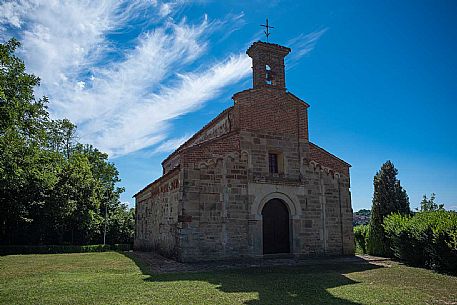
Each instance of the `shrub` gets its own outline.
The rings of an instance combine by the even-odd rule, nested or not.
[[[384,221],[384,228],[394,256],[406,262],[414,265],[425,266],[432,269],[452,272],[457,274],[457,212],[440,210],[438,211],[420,212],[413,216],[404,216],[397,214],[393,214],[387,217]]]
[[[367,225],[359,225],[354,227],[354,235],[356,247],[356,252],[359,253],[366,254],[367,252],[367,242],[368,238],[369,226]]]
[[[427,226],[422,223],[415,218],[408,215],[392,214],[384,219],[384,227],[386,235],[389,241],[391,252],[393,256],[416,266],[421,266],[425,265],[424,240],[424,236]]]
[[[131,244],[121,244],[107,245],[99,244],[97,245],[30,245],[22,245],[4,246],[0,246],[0,255],[23,254],[47,254],[70,253],[98,252],[113,251],[127,251],[131,250]]]

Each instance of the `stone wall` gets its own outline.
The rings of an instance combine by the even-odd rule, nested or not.
[[[180,187],[182,179],[180,169],[176,168],[149,185],[135,196],[136,200],[135,210],[136,216],[136,223],[134,248],[138,250],[153,250],[170,257],[177,257],[178,253],[177,236],[177,229],[179,204],[182,192]]]
[[[334,173],[313,162],[306,166],[305,173],[304,184],[306,189],[305,196],[300,198],[303,216],[299,234],[303,234],[299,239],[303,242],[300,252],[305,254],[318,255],[322,254],[329,255],[354,254],[354,250],[352,226],[352,209],[350,204],[349,183],[349,178],[339,173]]]
[[[261,213],[263,205],[270,199],[279,198],[289,207],[290,216],[291,252],[297,255],[330,255],[353,254],[352,211],[350,203],[349,178],[342,173],[337,173],[321,166],[313,160],[310,164],[308,146],[298,142],[296,138],[285,135],[247,131],[240,131],[240,144],[242,156],[248,160],[248,199],[250,207],[249,226],[249,253],[253,256],[262,256],[262,218]],[[284,162],[284,172],[277,174],[269,174],[268,163],[268,155],[269,151],[280,152]],[[343,172],[348,172],[347,165]]]
[[[197,146],[185,151],[183,157],[184,171],[183,204],[187,221],[181,223],[181,227],[179,232],[181,251],[180,260],[185,261],[193,261],[232,258],[243,256],[247,254],[247,217],[246,168],[247,160],[240,159],[239,146],[239,136],[236,132],[208,142],[201,146]]]

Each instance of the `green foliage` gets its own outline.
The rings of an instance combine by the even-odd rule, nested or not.
[[[48,101],[46,97],[37,100],[34,95],[34,87],[39,85],[39,78],[25,72],[25,64],[13,54],[20,43],[13,39],[4,44],[0,44],[0,235],[0,244],[85,244],[102,242],[105,219],[105,210],[111,233],[107,241],[111,243],[131,243],[133,235],[133,212],[119,202],[119,196],[124,190],[115,185],[120,181],[118,172],[114,165],[108,161],[108,156],[89,145],[80,144],[76,140],[76,126],[67,119],[57,120],[50,119],[46,106]]]
[[[383,223],[384,218],[392,213],[397,212],[401,214],[410,214],[409,199],[405,190],[401,187],[400,182],[396,177],[398,172],[391,161],[386,161],[374,177],[374,190],[369,232],[368,238],[367,249],[368,253],[372,255],[385,256],[389,256],[391,255],[389,243],[384,234]]]
[[[434,193],[432,193],[430,197],[430,199],[428,199],[426,195],[423,195],[423,198],[420,204],[420,210],[421,212],[430,211],[444,210],[444,204],[439,204],[435,203],[436,194]]]
[[[108,245],[98,244],[96,245],[38,245],[30,246],[26,245],[6,246],[0,246],[0,255],[23,254],[47,254],[70,253],[98,252],[113,251],[131,251],[131,244],[120,244]]]
[[[135,214],[134,209],[130,209],[125,205],[120,205],[111,213],[109,219],[108,223],[107,238],[109,240],[115,240],[120,243],[130,243],[134,240],[134,236]]]
[[[367,252],[367,243],[369,230],[369,226],[367,225],[359,225],[354,227],[354,234],[356,247],[356,251],[357,253],[366,254]]]
[[[394,256],[411,264],[421,266],[425,266],[434,269],[447,271],[457,273],[457,212],[451,211],[437,210],[439,211],[420,212],[413,216],[394,214],[387,217],[384,222],[385,231],[390,243]]]

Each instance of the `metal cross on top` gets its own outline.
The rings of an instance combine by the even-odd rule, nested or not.
[[[275,27],[269,26],[268,19],[267,17],[266,20],[266,24],[264,25],[259,25],[266,28],[266,30],[264,32],[266,36],[266,41],[268,42],[269,35],[272,33],[269,32],[269,28],[270,29]]]

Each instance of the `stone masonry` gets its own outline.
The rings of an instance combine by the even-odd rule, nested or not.
[[[135,249],[152,250],[181,261],[193,261],[264,257],[266,252],[266,238],[273,244],[272,253],[288,253],[297,256],[353,255],[354,251],[350,187],[349,164],[309,141],[308,132],[308,104],[286,90],[285,83],[284,57],[290,52],[290,48],[263,42],[255,42],[246,52],[253,60],[253,88],[237,93],[233,97],[234,105],[221,113],[163,161],[163,175],[136,194],[136,222]],[[264,220],[266,206],[283,205],[287,208],[286,228],[281,227],[281,221],[273,219]],[[275,252],[274,243],[284,241],[277,238],[288,238],[289,251]],[[265,235],[267,228],[274,236]],[[282,230],[281,234],[276,235],[275,230]]]

